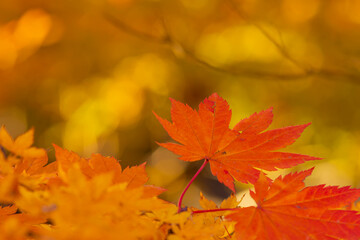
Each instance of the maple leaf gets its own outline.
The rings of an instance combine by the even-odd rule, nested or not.
[[[360,189],[351,189],[348,187],[327,186],[321,185],[318,186],[304,187],[304,179],[312,173],[312,169],[306,171],[290,174],[283,177],[279,177],[271,182],[264,174],[260,174],[258,181],[254,184],[255,192],[251,191],[250,195],[256,201],[257,206],[234,209],[234,212],[225,218],[231,221],[236,221],[235,230],[237,239],[248,239],[252,240],[273,239],[295,240],[312,239],[358,239],[360,236],[360,216],[355,211],[339,210],[338,209],[347,205],[354,201],[360,197]]]
[[[203,220],[209,223],[214,223],[218,218],[222,221],[224,220],[224,216],[231,213],[233,209],[237,208],[242,199],[238,200],[237,199],[235,195],[236,194],[231,194],[228,198],[222,201],[220,205],[220,209],[216,204],[216,203],[210,200],[208,200],[200,191],[200,198],[199,202],[201,206],[201,207],[206,210],[198,210],[194,208],[190,208],[192,212],[192,214],[199,214],[207,216],[207,219]],[[231,234],[233,231],[234,227],[234,223],[229,221],[226,221],[222,223],[226,232],[225,236],[223,237],[229,236],[231,239]]]
[[[89,178],[92,178],[98,175],[106,173],[113,173],[113,183],[127,183],[127,188],[131,189],[140,187],[144,187],[143,196],[151,197],[156,196],[165,191],[165,189],[158,187],[150,185],[145,185],[148,180],[147,174],[145,170],[145,163],[138,166],[127,167],[123,170],[118,160],[113,157],[106,157],[99,154],[92,154],[90,158],[86,159],[81,157],[75,153],[62,148],[54,144],[55,152],[56,159],[58,164],[58,168],[66,172],[75,164],[79,164],[81,170],[83,174]]]
[[[25,133],[19,136],[14,140],[9,134],[6,130],[4,126],[3,125],[0,129],[0,145],[7,149],[9,151],[19,156],[25,157],[36,158],[40,158],[47,157],[45,150],[43,149],[36,148],[30,146],[34,143],[33,142],[34,129],[30,129]],[[46,163],[45,161],[44,166]]]
[[[224,216],[224,211],[228,211],[227,210],[221,211],[221,209],[232,209],[238,207],[238,206],[242,200],[243,199],[238,200],[234,194],[231,194],[228,198],[223,200],[220,205],[219,208],[214,201],[208,200],[200,191],[200,201],[199,199],[200,206],[206,211],[202,210],[198,211],[199,210],[192,210],[193,213],[201,212],[206,213],[207,211],[205,210],[210,210],[208,213],[212,214],[215,218],[216,217]],[[219,211],[211,212],[214,210],[218,210]]]
[[[0,153],[0,197],[1,201],[11,203],[18,195],[20,186],[29,188],[33,190],[37,188],[44,188],[51,175],[55,175],[55,170],[45,166],[48,162],[48,158],[45,150],[43,149],[32,147],[33,141],[34,130],[32,129],[19,136],[14,140],[6,130],[3,125],[0,129],[0,146],[2,151]]]
[[[40,148],[30,147],[33,143],[34,130],[31,129],[19,136],[14,140],[9,134],[3,125],[0,129],[0,145],[9,151],[10,154],[6,154],[10,165],[14,165],[14,172],[20,174],[24,172],[30,175],[39,174],[44,172],[47,168],[43,167],[48,163],[48,158],[45,150]]]
[[[158,208],[166,207],[170,204],[156,197],[144,197],[142,186],[135,188],[128,188],[126,182],[113,184],[113,173],[108,171],[99,173],[90,178],[84,174],[79,163],[75,163],[59,176],[65,184],[61,186],[50,186],[49,192],[46,196],[46,205],[44,205],[44,199],[36,197],[39,193],[26,192],[23,196],[23,203],[21,207],[29,210],[29,212],[44,212],[45,209],[47,216],[55,224],[54,228],[44,232],[44,238],[59,239],[160,239],[152,236],[158,234],[156,230],[157,224],[150,217],[146,217],[145,213]],[[33,203],[33,208],[38,208],[38,210],[33,210],[27,209],[31,207],[29,203]],[[49,212],[47,206],[53,206]]]
[[[224,223],[218,219],[214,220],[213,218],[208,219],[206,215],[202,214],[197,214],[199,215],[194,215],[189,219],[185,221],[178,224],[172,224],[172,230],[173,234],[170,234],[167,239],[172,240],[191,240],[195,239],[199,240],[220,239],[225,235]]]
[[[231,111],[227,102],[215,93],[200,103],[198,112],[190,107],[175,100],[171,99],[172,104],[171,113],[172,123],[160,117],[155,113],[154,114],[168,133],[177,143],[159,143],[159,145],[164,147],[178,155],[180,155],[180,159],[186,161],[196,161],[204,159],[210,163],[212,174],[217,176],[218,180],[234,191],[234,179],[245,183],[249,182],[254,183],[258,178],[260,172],[257,168],[268,170],[276,170],[276,168],[287,168],[304,162],[310,160],[315,160],[319,158],[299,154],[280,152],[275,151],[291,144],[300,136],[303,131],[309,124],[293,126],[262,132],[268,128],[272,121],[273,116],[271,108],[262,112],[253,114],[248,118],[241,121],[232,129],[228,128],[231,118]]]

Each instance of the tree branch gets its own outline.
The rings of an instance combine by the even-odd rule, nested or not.
[[[248,69],[238,67],[231,69],[219,67],[203,60],[194,54],[194,52],[186,47],[175,39],[172,35],[164,18],[162,18],[162,21],[165,34],[163,36],[157,37],[141,31],[136,30],[119,19],[110,14],[105,12],[104,16],[109,22],[122,31],[128,34],[136,37],[144,41],[155,43],[169,48],[177,58],[185,58],[201,66],[214,71],[236,77],[248,77],[260,79],[277,80],[297,80],[315,76],[322,76],[327,78],[325,79],[333,79],[344,78],[356,83],[360,84],[360,73],[345,71],[341,69],[329,69],[323,68],[317,69],[310,67],[307,68],[303,66],[289,54],[285,47],[278,43],[261,25],[251,22],[265,37],[271,41],[281,54],[286,59],[301,69],[303,71],[296,73],[281,73]],[[228,0],[232,5],[239,16],[248,21],[248,17],[241,12],[232,0]]]

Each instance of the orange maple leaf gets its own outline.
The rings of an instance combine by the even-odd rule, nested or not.
[[[45,149],[32,147],[33,142],[34,130],[31,129],[14,139],[10,135],[3,125],[0,129],[0,187],[1,202],[2,201],[10,203],[17,197],[19,196],[19,188],[22,187],[28,188],[33,190],[37,188],[44,188],[50,176],[55,175],[55,170],[51,168],[51,164],[47,165],[48,159]]]
[[[16,158],[14,164],[15,173],[20,173],[25,172],[31,175],[43,173],[47,168],[44,167],[48,162],[47,154],[45,150],[40,148],[32,147],[34,135],[34,130],[33,128],[29,130],[23,134],[19,136],[14,140],[7,131],[4,126],[1,126],[0,131],[0,145],[4,148],[9,152],[11,156]]]
[[[62,148],[54,144],[56,160],[59,168],[66,172],[70,169],[73,164],[79,164],[81,170],[83,174],[89,178],[92,178],[98,175],[105,173],[113,173],[113,177],[112,181],[114,184],[119,183],[127,183],[127,189],[133,189],[139,187],[144,187],[144,196],[149,197],[156,196],[165,191],[165,189],[158,187],[150,185],[145,185],[148,180],[147,174],[145,170],[145,163],[137,166],[127,167],[123,170],[118,160],[113,157],[106,157],[99,154],[92,154],[90,158],[88,159],[80,157],[79,155],[75,153]]]
[[[46,158],[46,161],[47,159],[47,155],[45,150],[43,149],[36,148],[31,146],[33,143],[34,129],[30,129],[25,133],[19,136],[14,140],[9,134],[6,130],[4,126],[1,126],[0,131],[0,145],[16,155],[27,158]],[[45,165],[47,161],[44,163]]]
[[[99,154],[92,154],[91,158],[88,159],[80,157],[79,155],[75,153],[62,148],[54,144],[56,158],[58,165],[63,171],[67,172],[70,167],[75,163],[79,164],[81,170],[86,177],[92,178],[103,173],[107,173],[112,172],[114,175],[113,179],[113,183],[128,182],[128,187],[132,188],[139,187],[143,185],[148,181],[148,177],[145,168],[145,163],[138,166],[128,167],[123,170],[118,160],[113,157],[106,157]]]
[[[339,210],[339,208],[346,206],[360,197],[360,189],[351,189],[347,187],[340,188],[336,186],[330,186],[326,187],[323,185],[308,187],[304,188],[304,179],[312,173],[312,169],[306,171],[290,174],[283,177],[279,177],[271,182],[264,174],[260,174],[258,181],[255,184],[255,192],[250,191],[250,194],[257,204],[257,206],[234,209],[232,214],[228,215],[225,219],[236,222],[235,229],[237,239],[259,240],[266,239],[302,240],[307,239],[358,239],[360,236],[360,215],[355,211]]]
[[[272,122],[273,115],[271,108],[262,112],[254,114],[248,118],[241,121],[232,129],[228,128],[231,118],[231,111],[227,102],[215,93],[200,103],[198,112],[190,107],[172,99],[172,106],[171,111],[172,123],[160,117],[154,113],[159,121],[168,133],[177,143],[159,143],[159,145],[164,147],[176,154],[181,156],[180,159],[186,161],[197,161],[203,159],[210,164],[213,175],[217,176],[218,180],[234,191],[234,179],[245,183],[249,182],[254,183],[258,178],[260,172],[257,168],[268,170],[276,170],[276,168],[284,168],[291,167],[309,160],[315,160],[319,158],[299,154],[279,152],[274,152],[291,144],[300,136],[303,131],[309,124],[294,126],[271,130],[264,132]]]

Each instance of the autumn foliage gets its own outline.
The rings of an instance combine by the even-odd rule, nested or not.
[[[272,180],[264,172],[295,166],[306,161],[320,159],[310,156],[285,152],[279,150],[295,142],[309,124],[266,130],[272,122],[273,115],[271,109],[256,113],[236,124],[234,128],[230,129],[231,111],[227,102],[215,93],[201,103],[198,111],[173,99],[171,112],[172,122],[155,115],[168,133],[177,143],[158,143],[162,146],[180,156],[180,160],[191,162],[202,160],[203,164],[180,195],[177,206],[158,197],[166,189],[146,184],[148,179],[144,163],[138,166],[123,168],[115,158],[94,154],[89,158],[83,158],[75,153],[54,145],[56,161],[49,163],[47,153],[44,149],[32,147],[33,141],[33,128],[14,140],[3,126],[0,130],[0,239],[167,239],[171,240],[214,239],[360,239],[360,219],[355,202],[360,196],[360,189],[323,185],[306,187],[303,180],[311,174],[313,169],[288,174]],[[249,195],[257,202],[255,206],[241,207],[241,200],[233,194],[218,206],[201,194],[199,199],[202,210],[189,206],[183,206],[182,199],[191,184],[197,176],[209,164],[213,175],[235,193],[234,181],[253,184],[254,188]]]

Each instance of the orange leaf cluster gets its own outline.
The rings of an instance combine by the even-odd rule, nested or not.
[[[14,140],[2,126],[0,133],[0,240],[47,239],[95,239],[139,239],[168,240],[271,239],[360,239],[360,216],[354,203],[360,196],[360,190],[347,187],[326,186],[322,185],[309,187],[305,187],[303,180],[312,173],[312,169],[279,177],[274,180],[269,179],[261,170],[274,170],[288,167],[319,158],[298,154],[277,151],[293,142],[297,139],[308,124],[266,131],[273,118],[271,109],[257,113],[239,122],[233,129],[229,128],[231,111],[226,101],[215,93],[201,103],[198,111],[172,99],[172,123],[157,116],[160,122],[176,142],[159,144],[180,155],[180,159],[187,161],[205,160],[200,170],[209,162],[213,174],[223,183],[235,192],[234,181],[250,182],[256,189],[249,192],[257,206],[247,207],[238,206],[242,203],[233,194],[218,206],[200,194],[200,204],[205,210],[200,210],[190,207],[184,210],[157,197],[166,189],[146,184],[148,179],[144,164],[123,168],[115,158],[94,154],[89,158],[83,158],[75,153],[54,145],[56,161],[49,163],[46,150],[33,147],[33,129],[28,131]],[[197,175],[197,173],[185,189],[179,200],[180,208],[182,197]],[[349,209],[352,204],[355,210]]]
[[[137,166],[122,168],[118,160],[112,157],[105,157],[95,153],[88,159],[54,145],[56,161],[48,164],[46,150],[32,147],[33,141],[33,129],[13,140],[3,126],[0,130],[0,204],[0,240],[45,239],[75,239],[79,240],[116,239],[209,239],[214,238],[219,239],[225,235],[224,223],[218,221],[207,224],[203,215],[191,216],[190,210],[179,214],[175,205],[157,198],[164,189],[146,184],[148,178],[144,164]]]

